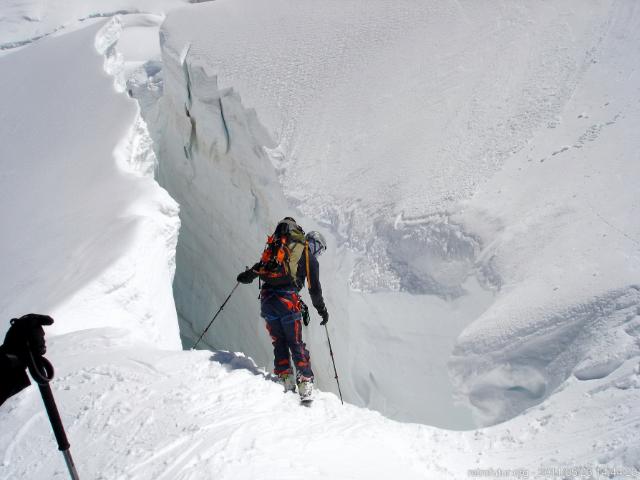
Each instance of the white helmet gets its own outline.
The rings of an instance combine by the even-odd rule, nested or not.
[[[326,241],[324,237],[320,232],[316,231],[311,231],[306,235],[306,239],[308,242],[310,251],[313,255],[318,256],[322,254],[326,249]]]

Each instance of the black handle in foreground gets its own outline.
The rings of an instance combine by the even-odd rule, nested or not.
[[[68,469],[72,480],[80,480],[70,452],[70,447],[54,397],[49,383],[54,375],[54,370],[52,364],[43,356],[35,356],[29,349],[29,363],[28,368],[31,375],[34,380],[38,385],[59,449],[63,454]]]

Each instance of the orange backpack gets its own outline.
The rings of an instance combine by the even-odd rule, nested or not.
[[[259,264],[258,275],[261,280],[274,286],[280,286],[292,284],[298,288],[302,287],[297,282],[298,263],[304,253],[306,257],[306,275],[309,282],[309,259],[308,244],[303,230],[294,221],[282,221],[277,227],[274,233],[268,237]]]

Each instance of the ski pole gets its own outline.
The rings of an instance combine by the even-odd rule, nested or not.
[[[209,323],[208,325],[202,333],[197,341],[192,348],[192,350],[194,350],[202,339],[212,324],[218,316],[220,314],[240,283],[238,282],[237,282],[231,292],[227,297],[212,319]]]
[[[327,337],[329,347],[330,355],[332,360],[335,377],[334,377],[337,383],[340,399],[342,404],[344,404],[343,399],[341,392],[338,375],[336,368],[334,356],[332,349],[332,348],[328,331],[327,325],[325,323],[325,329]]]
[[[34,357],[33,352],[29,348],[29,362],[28,369],[33,379],[37,383],[59,448],[63,455],[72,480],[79,480],[79,478],[74,462],[70,452],[70,446],[62,422],[49,382],[53,379],[54,371],[52,364],[43,356]]]

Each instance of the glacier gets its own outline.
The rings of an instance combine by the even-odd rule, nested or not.
[[[631,159],[624,152],[610,176],[596,169],[606,144],[590,136],[635,111],[628,103],[634,82],[618,87],[619,100],[599,81],[634,37],[606,37],[607,29],[628,32],[631,7],[601,2],[592,10],[522,4],[505,12],[487,11],[459,4],[367,3],[326,2],[320,9],[312,2],[264,4],[246,1],[208,3],[172,12],[160,29],[167,79],[164,97],[183,99],[203,82],[222,93],[218,110],[209,95],[194,95],[213,105],[208,117],[173,106],[188,126],[182,129],[197,138],[218,139],[227,156],[234,158],[234,145],[249,143],[259,153],[260,177],[268,153],[281,183],[284,197],[315,228],[316,224],[335,239],[334,250],[345,256],[337,266],[330,265],[329,308],[338,312],[336,335],[350,373],[346,390],[348,400],[377,409],[394,418],[452,427],[466,414],[454,405],[454,396],[468,405],[481,425],[502,421],[541,401],[568,378],[590,349],[580,340],[569,359],[564,349],[581,326],[593,337],[609,336],[608,325],[594,333],[586,327],[618,312],[615,299],[624,296],[625,319],[637,306],[636,263],[627,264],[636,237],[631,231],[605,233],[611,226],[581,193],[576,179],[598,171],[596,190],[610,183],[629,196],[615,209],[610,202],[606,218],[620,217],[614,224],[628,224],[638,171],[628,171],[630,182],[620,183],[616,173],[630,168]],[[266,133],[224,132],[227,95],[248,106],[251,124],[257,116]],[[191,272],[201,272],[201,257],[211,258],[211,271],[226,271],[228,255],[219,264],[213,258],[221,239],[200,235],[200,245],[184,246],[194,258],[181,264]],[[268,364],[241,327],[232,332],[221,326],[214,346],[239,345],[261,364]],[[199,169],[212,164],[211,148],[204,146],[195,153]],[[197,306],[197,281],[189,280],[186,303]],[[189,192],[210,206],[217,198],[199,190]],[[263,237],[266,223],[290,213],[280,206],[280,214],[262,216]],[[358,339],[374,348],[353,347],[340,338]],[[198,226],[206,223],[201,206],[192,213]],[[637,64],[631,62],[618,74],[621,83]],[[184,295],[178,260],[177,300]],[[182,151],[166,155],[176,162],[185,162]],[[324,347],[310,332],[312,352]],[[603,260],[595,252],[604,251],[622,253]],[[259,252],[259,240],[239,250]],[[182,195],[186,188],[167,187],[172,196]],[[625,349],[610,355],[622,358],[636,353]],[[174,73],[182,80],[182,90],[174,91]],[[417,385],[417,395],[405,392],[404,385]],[[206,321],[205,311],[185,316]],[[435,62],[441,70],[433,77],[428,68]],[[255,206],[279,205],[254,199]],[[626,140],[629,126],[617,129]],[[475,19],[474,28],[466,28],[470,17]],[[529,36],[519,35],[525,23]],[[248,199],[233,197],[239,206]],[[480,37],[476,29],[492,32]],[[612,305],[600,315],[602,304]],[[522,382],[535,377],[531,387]]]
[[[305,2],[219,1],[195,5],[118,2],[96,8],[71,2],[54,32],[34,41],[33,22],[25,20],[25,35],[7,34],[0,62],[6,128],[2,136],[2,221],[5,228],[1,308],[5,319],[36,308],[55,315],[49,353],[59,372],[54,385],[81,474],[103,478],[278,478],[304,470],[310,477],[361,478],[462,478],[495,470],[544,479],[553,471],[575,479],[579,470],[613,478],[638,475],[637,416],[639,305],[637,199],[637,84],[639,15],[633,2],[518,3],[483,8],[470,2]],[[269,230],[286,214],[328,235],[331,254],[321,258],[322,278],[332,318],[330,327],[347,406],[338,404],[325,340],[316,323],[305,332],[322,392],[312,411],[299,411],[294,398],[284,398],[269,374],[270,346],[259,315],[256,289],[240,289],[205,339],[210,352],[185,352],[234,285],[235,274],[254,261]],[[65,475],[33,389],[26,390],[0,409],[3,478],[56,478]],[[301,438],[320,457],[302,465],[295,457],[275,452],[298,450]],[[39,2],[23,2],[24,12]]]

